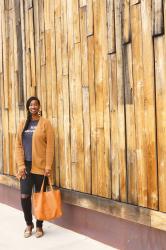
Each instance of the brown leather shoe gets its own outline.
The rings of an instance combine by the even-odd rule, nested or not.
[[[36,233],[35,234],[36,238],[39,238],[43,236],[44,234],[43,229],[39,227],[36,228]]]
[[[27,238],[31,236],[32,234],[32,229],[34,228],[34,224],[30,225],[27,225],[27,226],[24,232],[24,237]]]

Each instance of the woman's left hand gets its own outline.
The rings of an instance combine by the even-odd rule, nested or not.
[[[49,177],[51,174],[51,170],[47,169],[45,169],[45,171],[44,175]]]

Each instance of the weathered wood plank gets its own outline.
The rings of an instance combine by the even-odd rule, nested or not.
[[[154,209],[158,209],[158,194],[157,171],[157,159],[156,150],[157,152],[156,145],[156,124],[155,118],[156,120],[155,107],[155,98],[154,93],[155,93],[154,70],[154,59],[152,33],[151,25],[152,15],[151,4],[151,0],[141,0],[141,15],[143,22],[142,29],[142,33],[143,55],[142,53],[143,60],[144,82],[144,103],[145,121],[144,125],[145,135],[145,149],[146,147],[145,156],[145,162],[147,169],[147,177],[148,199],[147,204],[149,208]]]
[[[121,201],[127,201],[127,195],[126,176],[126,154],[125,127],[125,123],[124,102],[124,90],[123,75],[123,71],[122,50],[122,45],[121,47],[122,42],[122,38],[121,19],[121,4],[122,4],[120,0],[115,1],[115,23],[116,45],[117,65],[117,78],[118,104],[118,111],[117,115],[118,121],[118,156],[119,160],[120,180],[120,197]]]
[[[127,172],[128,202],[133,204],[137,204],[137,168],[136,149],[136,141],[135,120],[135,108],[136,108],[134,104],[133,79],[132,65],[133,65],[132,61],[132,57],[131,44],[126,44],[123,48],[123,73],[124,77],[125,93],[125,101],[126,123],[126,138],[127,160]]]
[[[151,210],[148,209],[119,202],[108,199],[103,198],[90,195],[72,191],[68,190],[65,190],[61,189],[62,193],[62,198],[65,203],[69,203],[70,204],[75,205],[100,212],[114,216],[120,218],[130,221],[148,226],[152,225],[151,224],[151,218],[150,214]],[[163,218],[165,218],[165,214],[164,213]]]
[[[102,128],[97,128],[96,136],[97,140],[97,162],[98,178],[98,195],[101,196],[106,196],[107,190],[107,186],[105,184],[106,177],[105,172],[103,165],[104,161],[104,129]]]
[[[33,6],[34,22],[34,39],[35,57],[35,71],[36,85],[36,89],[38,98],[42,101],[41,98],[41,74],[40,57],[40,28],[39,11],[40,11],[39,6],[39,1],[37,0],[33,2]]]
[[[97,146],[96,135],[96,112],[95,93],[95,81],[94,76],[95,78],[94,65],[94,38],[95,37],[92,36],[88,37],[88,70],[89,88],[89,92],[90,118],[90,126],[91,132],[90,130],[91,140],[91,154],[92,180],[92,194],[93,194],[97,195],[98,191],[98,187],[97,182],[98,178],[97,173],[98,172],[97,167],[97,151],[96,144]]]
[[[101,23],[102,18],[101,5],[100,7],[101,3],[100,1],[95,1],[94,4],[94,33],[95,61],[95,78],[96,98],[96,116],[97,128],[103,128],[104,124],[103,123],[103,88],[102,69],[102,21]]]
[[[76,43],[80,42],[80,28],[79,13],[79,8],[78,4],[79,6],[78,0],[74,0],[73,2],[72,0],[73,15],[73,22],[74,28],[73,26],[74,32],[74,43]]]
[[[115,36],[115,12],[114,1],[112,0],[107,0],[107,12],[108,32],[107,30],[108,34],[108,53],[114,53],[116,51]]]
[[[40,34],[40,49],[41,61],[41,65],[45,65],[46,56],[45,55],[45,30],[44,17],[43,19],[44,13],[44,4],[43,0],[40,0],[39,3],[39,18]]]
[[[27,0],[25,1],[26,3],[26,11],[29,11],[27,10],[33,7],[33,3],[32,0]]]
[[[52,0],[45,0],[43,1],[44,11],[44,17],[43,21],[44,23],[44,27],[45,31],[50,30],[51,27],[49,26],[51,25],[50,18],[50,10],[51,12],[50,7],[51,7],[50,5],[50,1]],[[60,1],[58,0],[56,0],[55,3],[56,14],[58,15],[59,14],[58,10],[60,9]]]
[[[11,177],[3,175],[0,175],[0,184],[2,185],[6,185],[10,187],[12,187],[18,189],[19,189],[20,183],[19,185],[19,181],[14,177]]]
[[[109,79],[110,99],[110,123],[111,143],[111,175],[112,181],[111,179],[112,187],[112,199],[117,200],[119,200],[120,196],[119,187],[120,180],[119,169],[118,147],[118,125],[117,127],[118,121],[117,115],[118,109],[118,101],[117,82],[117,61],[116,54],[110,54],[112,55],[108,55],[109,65]]]
[[[68,31],[67,36],[68,34],[68,64],[69,70],[68,68],[69,76],[68,75],[69,83],[69,95],[70,109],[70,113],[71,133],[71,159],[72,169],[75,168],[75,165],[77,161],[77,156],[76,137],[76,131],[74,119],[73,110],[76,103],[75,102],[75,89],[74,70],[74,41],[73,36],[74,38],[73,29],[73,11],[71,3],[71,1],[67,1],[67,27]],[[76,185],[75,184],[74,176],[73,173],[71,178],[72,188]]]
[[[4,96],[5,96],[4,100],[4,104],[6,109],[8,108],[8,99],[9,77],[9,38],[8,23],[9,19],[8,15],[8,11],[4,9],[4,0],[3,0],[1,4],[2,10],[2,21],[1,26],[2,24],[2,29],[3,53],[3,60],[4,78]]]
[[[131,32],[130,17],[130,1],[128,0],[123,0],[122,3],[122,40],[123,44],[127,43],[131,41]]]
[[[76,138],[77,158],[76,163],[74,168],[72,168],[72,182],[74,189],[83,192],[85,191],[85,177],[84,156],[84,147],[83,126],[83,114],[82,95],[81,74],[81,60],[80,62],[81,52],[80,43],[76,43],[74,49],[74,71],[75,91],[74,95],[75,99],[74,105],[72,111],[73,112],[74,124],[76,135],[75,140]]]
[[[152,0],[152,14],[153,12],[152,19],[153,29],[152,29],[154,37],[155,36],[164,34],[164,21],[163,4],[163,0]]]
[[[137,179],[138,195],[138,205],[147,207],[147,167],[145,161],[145,133],[143,129],[145,124],[144,107],[144,89],[143,66],[143,60],[142,56],[143,52],[142,43],[142,31],[140,5],[133,5],[131,8],[131,21],[132,43],[133,66],[133,79],[134,89],[133,87],[134,93],[134,101],[136,109],[135,110],[135,115],[136,137],[137,138],[136,142],[137,168],[137,175],[138,181]]]
[[[46,52],[46,86],[47,102],[47,116],[50,120],[52,117],[52,83],[51,74],[52,76],[51,71],[51,52],[52,54],[51,49],[51,33],[50,29],[49,31],[47,30],[45,34],[45,44],[46,48],[45,46]]]
[[[160,36],[155,38],[154,42],[155,56],[155,70],[156,92],[156,101],[157,123],[157,139],[158,145],[157,149],[158,155],[158,173],[159,195],[159,207],[160,211],[165,212],[166,212],[166,198],[165,200],[166,192],[166,170],[165,172],[166,160],[165,156],[166,154],[166,143],[165,139],[166,133],[166,113],[165,109],[166,101],[166,88],[165,84],[166,78],[166,73],[165,69],[166,65],[165,58],[166,54],[165,45],[165,41],[164,37]]]
[[[42,109],[42,113],[44,117],[47,117],[47,112],[46,114],[47,107],[47,103],[46,88],[46,65],[41,65],[41,89],[42,97],[41,95],[42,99],[42,104],[41,102]]]
[[[61,1],[61,34],[62,40],[61,38],[62,46],[62,71],[64,76],[68,75],[68,39],[67,34],[68,30],[67,21],[67,4],[66,0],[62,0],[64,1]]]
[[[66,177],[67,171],[66,173],[66,168],[65,164],[66,156],[64,158],[65,153],[65,149],[64,126],[64,105],[63,90],[63,86],[62,67],[62,59],[61,40],[61,21],[58,15],[58,12],[55,12],[55,22],[56,42],[56,72],[57,72],[56,76],[57,96],[57,112],[58,132],[58,137],[59,157],[60,177],[60,184],[62,187],[66,187],[67,182]]]
[[[111,171],[110,156],[111,152],[110,139],[110,118],[109,99],[109,90],[108,71],[108,48],[107,29],[107,9],[106,0],[101,6],[102,13],[102,17],[103,29],[102,27],[103,46],[102,51],[103,49],[103,57],[102,68],[103,74],[102,72],[103,82],[103,102],[104,122],[104,164],[103,169],[105,176],[104,183],[105,181],[105,192],[104,197],[110,198],[111,196]]]
[[[84,128],[83,126],[84,138],[84,152],[85,170],[85,192],[87,193],[91,193],[91,184],[92,186],[91,179],[91,163],[90,146],[90,117],[89,100],[89,90],[87,87],[83,87],[82,91],[83,99],[83,120]]]
[[[86,8],[81,8],[80,11],[80,28],[81,44],[81,69],[82,85],[83,87],[87,87],[88,85],[88,63],[87,46],[87,38],[86,19]]]
[[[29,35],[30,55],[31,71],[31,86],[36,86],[36,73],[35,56],[35,48],[34,41],[35,43],[34,38],[34,29],[33,14],[33,10],[32,8],[28,10],[29,26]]]
[[[89,36],[93,34],[94,33],[93,29],[94,29],[93,25],[94,27],[93,22],[93,0],[87,0],[87,22],[86,20],[87,24],[87,36]]]
[[[71,169],[71,150],[70,139],[71,135],[70,130],[70,112],[69,93],[69,88],[68,84],[69,84],[68,76],[63,76],[63,98],[63,104],[64,112],[63,116],[64,132],[64,155],[61,157],[64,157],[64,171],[62,172],[64,180],[64,184],[65,188],[71,189],[72,174]]]
[[[15,51],[16,55],[15,56],[16,58],[15,67],[18,67],[14,69],[17,70],[18,68],[18,75],[19,99],[19,106],[23,106],[24,102],[24,93],[23,70],[23,51],[22,42],[21,29],[21,22],[20,5],[19,1],[15,0],[15,6],[14,10],[15,16],[14,22],[15,20],[15,25],[14,23],[16,30],[16,37],[17,41],[14,43],[16,47]]]
[[[28,99],[27,98],[26,83],[26,75],[25,70],[26,72],[26,55],[25,38],[25,20],[24,5],[22,0],[20,3],[20,14],[21,22],[20,20],[21,24],[21,32],[22,48],[22,59],[23,67],[22,65],[23,75],[23,88],[24,100]],[[24,104],[25,106],[25,101]],[[19,97],[18,98],[19,100]]]
[[[166,214],[164,213],[159,212],[151,210],[150,212],[151,222],[151,227],[156,228],[161,230],[166,231]]]

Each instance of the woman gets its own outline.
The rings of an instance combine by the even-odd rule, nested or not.
[[[18,174],[20,178],[21,202],[22,207],[25,219],[27,226],[24,232],[24,237],[26,238],[32,236],[32,230],[34,227],[32,220],[31,195],[33,186],[35,188],[35,192],[39,192],[45,175],[45,188],[46,188],[48,177],[51,173],[51,169],[53,161],[54,155],[54,135],[53,128],[48,120],[42,117],[40,113],[40,100],[36,97],[33,96],[28,99],[26,104],[27,112],[27,119],[21,122],[19,126],[17,135],[16,140],[16,161],[18,168]],[[43,236],[44,233],[42,227],[44,221],[36,220],[36,232],[35,234],[37,238]]]

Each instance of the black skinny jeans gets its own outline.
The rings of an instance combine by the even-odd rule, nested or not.
[[[32,162],[28,161],[25,162],[26,168],[26,178],[20,180],[21,199],[21,203],[24,215],[25,220],[27,225],[32,225],[32,209],[31,198],[33,187],[35,192],[39,192],[40,191],[44,176],[45,175],[41,175],[35,174],[30,173],[32,164]],[[36,223],[36,227],[42,227],[43,223],[43,221],[37,220]],[[45,177],[44,190],[46,190],[46,187],[48,183],[48,179],[49,178]]]

